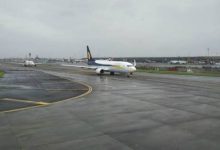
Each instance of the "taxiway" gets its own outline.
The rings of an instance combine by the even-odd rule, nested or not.
[[[65,79],[71,81],[83,82],[93,87],[93,92],[80,98],[59,102],[46,107],[33,108],[9,113],[0,113],[0,149],[20,149],[24,150],[28,149],[45,150],[67,149],[76,150],[147,150],[208,150],[220,150],[220,79],[212,77],[195,77],[189,76],[159,75],[140,73],[136,73],[133,77],[129,78],[120,75],[112,76],[108,75],[102,76],[98,76],[92,71],[78,69],[71,67],[65,67],[54,65],[42,65],[35,68],[27,69],[35,72],[39,72],[48,76],[52,75],[60,79]],[[1,95],[6,92],[4,90],[0,90]]]

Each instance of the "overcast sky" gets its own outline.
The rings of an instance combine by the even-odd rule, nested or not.
[[[190,56],[207,55],[207,48],[210,48],[210,55],[220,55],[220,0],[0,0],[0,58],[7,57],[23,57],[31,52],[33,56],[46,57],[75,57],[77,58],[84,57],[86,53],[86,45],[89,45],[93,55],[97,57],[109,56],[110,57],[143,56],[149,57],[156,56]]]

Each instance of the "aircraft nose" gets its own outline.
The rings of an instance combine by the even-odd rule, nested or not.
[[[129,69],[133,72],[136,71],[136,67],[131,67],[131,69]]]

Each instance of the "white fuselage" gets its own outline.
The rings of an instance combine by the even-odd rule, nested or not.
[[[136,67],[132,64],[128,62],[118,61],[102,60],[95,60],[95,64],[93,65],[97,66],[98,71],[97,69],[96,73],[99,73],[99,69],[101,71],[103,68],[103,71],[113,72],[126,73],[132,73],[136,71]]]

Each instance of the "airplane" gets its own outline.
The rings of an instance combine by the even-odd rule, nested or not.
[[[25,60],[23,65],[25,66],[23,67],[31,67],[35,66],[36,68],[36,63],[34,63],[34,61],[29,60]]]
[[[105,73],[105,72],[109,72],[111,74],[109,75],[114,75],[116,73],[122,73],[127,75],[128,77],[133,74],[136,70],[136,62],[134,59],[134,64],[128,63],[130,62],[121,61],[103,60],[97,60],[93,59],[93,58],[88,45],[87,46],[87,57],[88,61],[87,66],[69,65],[62,65],[65,66],[71,66],[83,68],[91,69],[95,70],[96,74],[101,75]]]
[[[25,67],[34,67],[38,66],[36,65],[41,63],[36,63],[34,61],[30,60],[26,60],[22,62],[9,62],[13,64],[17,64],[21,65]]]

